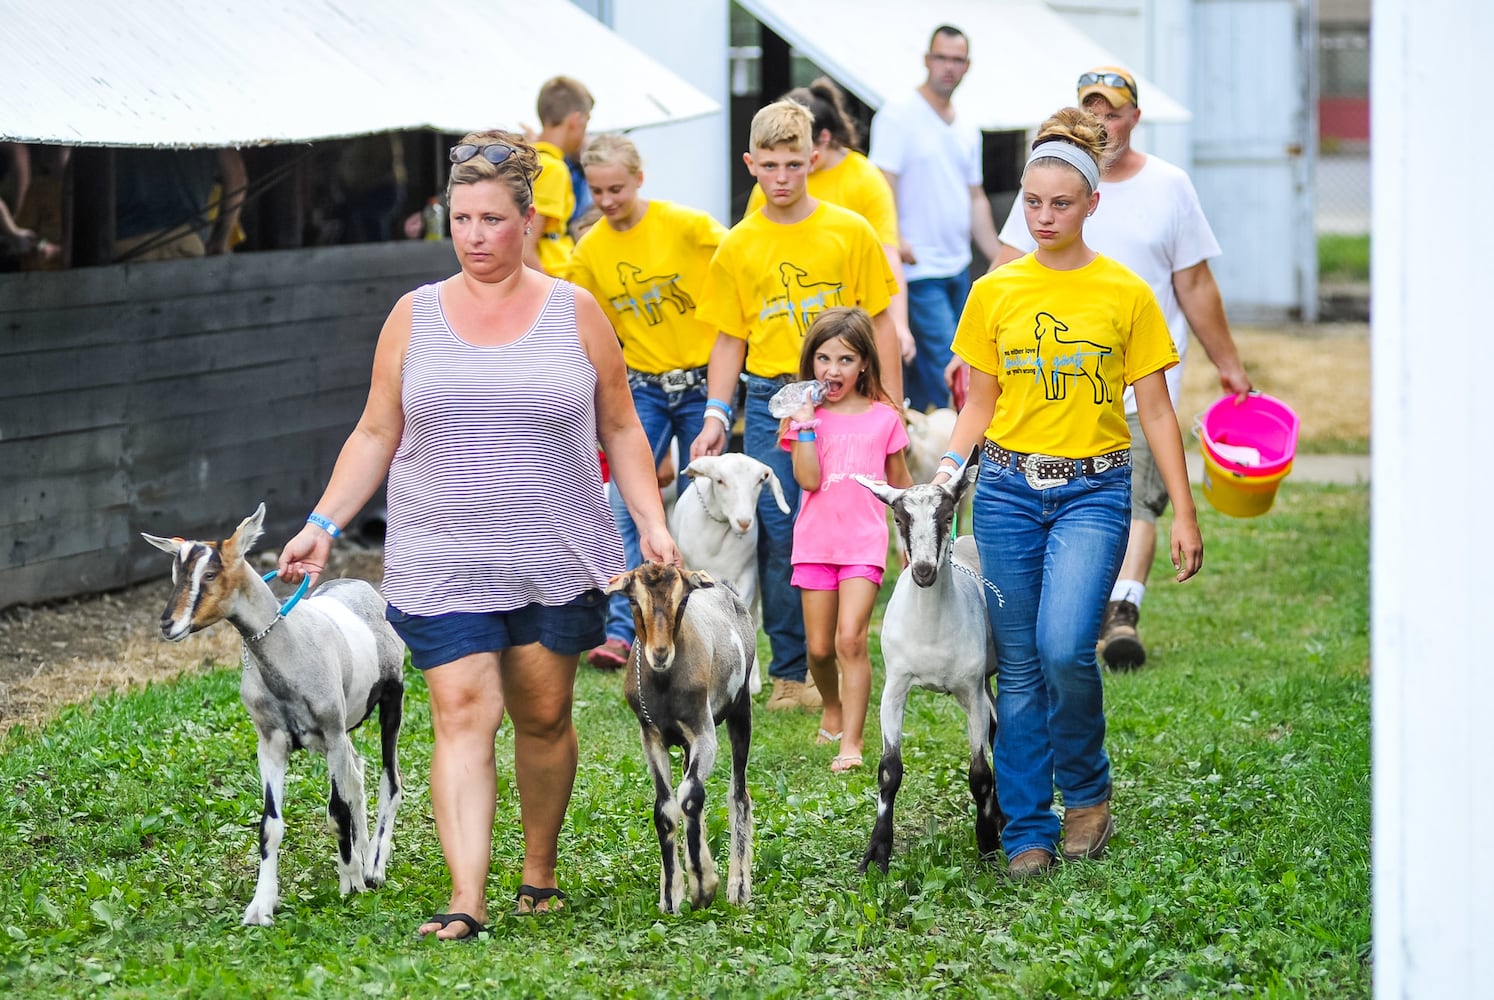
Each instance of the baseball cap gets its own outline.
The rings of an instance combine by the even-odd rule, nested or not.
[[[1082,104],[1091,94],[1101,94],[1114,107],[1121,107],[1128,103],[1135,103],[1139,106],[1135,78],[1130,72],[1122,68],[1113,66],[1100,66],[1081,74],[1078,80],[1078,101]]]

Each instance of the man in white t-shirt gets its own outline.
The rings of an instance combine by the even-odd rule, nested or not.
[[[1079,76],[1077,97],[1084,108],[1103,120],[1109,136],[1101,175],[1099,205],[1084,227],[1084,239],[1093,249],[1131,268],[1151,286],[1162,308],[1181,362],[1165,374],[1175,408],[1178,402],[1190,327],[1218,371],[1221,388],[1238,395],[1252,390],[1231,335],[1219,291],[1207,261],[1221,252],[1187,174],[1175,165],[1132,148],[1130,138],[1140,118],[1134,75],[1118,67],[1098,67]],[[1111,669],[1132,669],[1145,663],[1145,650],[1137,630],[1139,609],[1154,556],[1157,519],[1167,507],[1167,496],[1137,419],[1134,394],[1127,388],[1124,404],[1131,429],[1133,460],[1133,507],[1129,541],[1121,570],[1105,612],[1099,652]],[[1001,232],[1000,265],[1035,249],[1019,198]]]
[[[928,75],[925,83],[902,99],[889,100],[872,121],[869,158],[886,176],[895,194],[900,238],[900,255],[906,267],[909,322],[917,353],[904,367],[904,392],[914,410],[950,405],[943,373],[952,356],[950,344],[968,292],[972,237],[984,256],[993,261],[1000,246],[982,180],[982,138],[978,128],[958,120],[951,98],[970,67],[968,38],[956,27],[941,25],[933,32],[924,61]]]

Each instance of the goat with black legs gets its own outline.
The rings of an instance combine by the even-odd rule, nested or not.
[[[953,483],[896,489],[861,476],[855,478],[892,509],[898,534],[909,556],[909,564],[899,577],[884,612],[880,639],[886,675],[879,714],[884,748],[879,765],[877,817],[869,845],[859,867],[864,872],[873,862],[886,872],[892,850],[894,803],[903,778],[902,741],[904,712],[909,691],[916,687],[952,694],[966,713],[969,750],[969,787],[976,806],[976,842],[982,858],[996,855],[1002,823],[989,754],[996,733],[996,711],[990,680],[996,670],[996,654],[985,599],[985,586],[972,538],[952,539],[955,512],[978,473],[978,451]]]

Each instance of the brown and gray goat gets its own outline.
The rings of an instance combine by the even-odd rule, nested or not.
[[[747,682],[756,658],[756,630],[744,604],[730,588],[718,585],[705,573],[684,571],[662,564],[648,563],[612,579],[607,591],[624,593],[631,602],[637,633],[624,683],[625,697],[640,721],[643,748],[655,788],[654,820],[661,851],[659,910],[670,915],[679,913],[685,886],[685,872],[680,871],[678,831],[683,817],[685,858],[692,907],[709,906],[717,892],[718,878],[703,824],[705,784],[715,765],[718,750],[717,725],[725,721],[732,749],[728,901],[740,907],[751,899],[753,809],[745,778],[753,725]],[[669,750],[675,745],[683,748],[683,776],[677,791],[672,787],[673,771]]]
[[[396,751],[402,713],[404,645],[384,617],[385,601],[371,585],[361,580],[332,579],[281,617],[280,601],[244,558],[263,531],[264,504],[224,541],[204,542],[142,534],[150,544],[173,555],[173,589],[160,621],[162,637],[174,642],[226,619],[244,636],[241,696],[256,729],[263,805],[259,835],[260,865],[255,895],[242,916],[244,925],[271,925],[278,900],[278,853],[284,831],[284,787],[288,754],[304,747],[326,755],[331,786],[327,817],[338,833],[340,890],[344,894],[384,884],[401,790]],[[382,758],[376,831],[369,837],[362,760],[347,734],[371,715],[378,706]]]

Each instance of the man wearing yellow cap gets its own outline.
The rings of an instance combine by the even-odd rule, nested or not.
[[[1148,282],[1161,305],[1181,362],[1166,373],[1174,408],[1178,401],[1190,327],[1218,371],[1222,389],[1240,395],[1252,389],[1229,330],[1220,293],[1207,261],[1221,252],[1186,172],[1172,164],[1133,148],[1129,140],[1141,117],[1135,76],[1121,67],[1100,66],[1079,75],[1077,100],[1107,126],[1108,138],[1096,210],[1085,226],[1085,239],[1095,250],[1124,264]],[[1167,495],[1139,427],[1134,396],[1128,388],[1124,403],[1131,430],[1133,461],[1133,507],[1129,541],[1120,573],[1106,608],[1098,651],[1112,669],[1132,669],[1145,663],[1145,651],[1137,630],[1139,609],[1154,556],[1157,519],[1167,507]],[[1035,248],[1018,198],[1002,231],[998,265],[1017,258]]]

